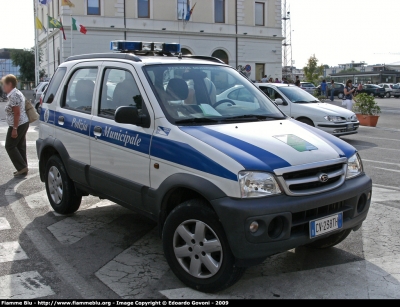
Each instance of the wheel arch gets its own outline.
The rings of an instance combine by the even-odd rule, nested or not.
[[[212,200],[228,196],[220,189],[220,188],[206,179],[195,175],[190,174],[178,173],[167,178],[160,186],[157,190],[153,190],[149,193],[154,195],[156,199],[159,228],[159,232],[161,236],[164,223],[170,212],[176,207],[185,201],[196,198],[203,199],[209,204],[210,208],[215,211],[211,203]]]

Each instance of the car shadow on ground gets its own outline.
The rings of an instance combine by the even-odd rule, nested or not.
[[[343,137],[341,139],[346,142],[355,147],[360,151],[370,148],[378,147],[380,146],[375,143],[359,140],[350,139]]]

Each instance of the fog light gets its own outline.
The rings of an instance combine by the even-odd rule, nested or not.
[[[364,210],[365,207],[367,202],[367,198],[365,194],[362,194],[360,198],[359,199],[357,206],[357,212],[360,213]]]
[[[254,233],[257,232],[257,231],[259,227],[259,226],[258,222],[254,221],[250,224],[249,230],[250,228],[250,232]]]

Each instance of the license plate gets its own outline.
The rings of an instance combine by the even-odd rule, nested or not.
[[[315,220],[310,221],[310,238],[314,238],[316,237],[335,230],[340,229],[343,227],[343,212],[341,212],[334,215],[329,216],[321,219]]]
[[[354,128],[354,124],[348,124],[347,126],[347,130],[353,130]]]

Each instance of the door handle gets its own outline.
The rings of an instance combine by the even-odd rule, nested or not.
[[[64,119],[65,121],[64,116],[59,116],[58,121],[59,125],[64,125]]]
[[[96,137],[100,137],[102,133],[102,128],[100,126],[96,126],[95,128],[94,126],[94,136]]]

